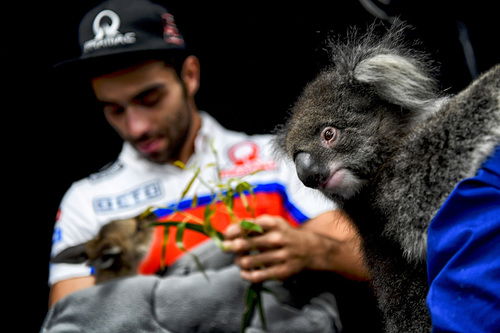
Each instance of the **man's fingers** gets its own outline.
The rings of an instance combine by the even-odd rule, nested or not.
[[[243,252],[247,252],[251,250],[251,246],[249,242],[245,239],[241,238],[237,238],[233,240],[223,240],[222,245],[224,250],[239,253]]]
[[[239,224],[232,224],[228,226],[224,233],[224,237],[229,240],[237,238],[242,236],[242,232],[243,230]]]
[[[274,232],[272,231],[261,235],[245,238],[238,238],[231,240],[227,240],[223,241],[224,248],[230,251],[239,252],[257,250],[265,250],[277,248],[282,247],[288,242],[284,234],[280,232]]]
[[[244,270],[259,269],[276,264],[285,262],[288,257],[285,249],[280,249],[278,250],[268,251],[252,255],[241,256],[236,259],[236,264]]]
[[[266,280],[275,279],[280,280],[290,276],[290,272],[291,268],[284,264],[282,265],[278,265],[272,266],[268,268],[255,270],[241,270],[240,274],[242,278],[254,283],[262,282]]]
[[[267,215],[261,215],[254,220],[254,223],[258,224],[265,230],[271,230],[284,226],[288,226],[288,224],[283,218],[275,216]]]

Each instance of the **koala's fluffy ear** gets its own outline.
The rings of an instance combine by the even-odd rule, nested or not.
[[[428,75],[427,70],[421,65],[413,59],[395,54],[389,53],[387,54],[377,54],[360,61],[354,69],[354,78],[360,82],[368,84],[373,86],[381,98],[393,104],[398,105],[408,110],[418,112],[427,108],[435,102],[437,97],[435,93],[436,84],[434,79]]]
[[[119,258],[123,251],[121,247],[120,247],[116,245],[111,247],[110,247],[103,250],[101,256],[90,262],[88,263],[92,266],[99,269],[107,269],[111,267],[116,261]]]
[[[52,263],[65,263],[74,264],[86,262],[88,259],[88,255],[86,249],[85,242],[65,249],[59,253],[54,257],[51,260]]]

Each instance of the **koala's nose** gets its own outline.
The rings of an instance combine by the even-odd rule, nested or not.
[[[320,165],[322,164],[316,162],[312,156],[312,155],[306,152],[301,152],[296,155],[294,160],[296,167],[297,172],[299,179],[303,182],[305,186],[313,188],[317,188],[327,180],[329,174],[326,169]]]

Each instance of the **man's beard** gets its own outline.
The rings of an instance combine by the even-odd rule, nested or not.
[[[189,135],[191,127],[193,126],[192,121],[192,116],[191,111],[187,105],[182,112],[181,110],[177,115],[176,119],[172,120],[170,123],[178,125],[174,125],[174,129],[168,131],[169,136],[165,137],[168,141],[168,145],[166,149],[157,153],[158,154],[142,155],[151,162],[158,164],[163,164],[179,160],[180,155],[183,148]]]

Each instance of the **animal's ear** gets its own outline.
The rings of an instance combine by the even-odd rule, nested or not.
[[[101,270],[110,268],[116,261],[122,253],[123,252],[121,247],[116,245],[113,246],[102,250],[102,254],[94,260],[92,260],[89,264],[95,268],[97,269],[101,269]]]
[[[379,96],[383,99],[391,103],[402,107],[405,109],[418,112],[426,109],[436,101],[436,82],[429,74],[425,64],[415,59],[411,59],[397,54],[379,54],[367,58],[359,62],[354,70],[354,77],[357,81],[368,84],[374,87]]]
[[[85,242],[65,249],[59,253],[54,257],[51,260],[52,263],[65,263],[74,264],[86,262],[88,259],[88,255],[86,251]]]

